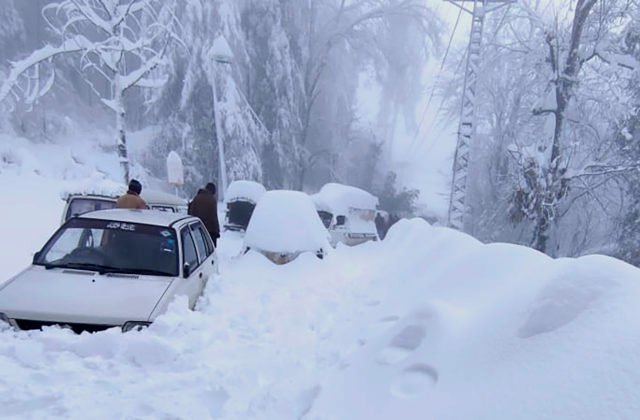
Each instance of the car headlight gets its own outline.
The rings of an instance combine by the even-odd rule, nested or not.
[[[300,252],[278,252],[264,251],[263,254],[264,255],[275,264],[282,265],[289,263],[295,259],[299,256]]]
[[[122,332],[125,333],[131,331],[131,330],[140,331],[147,327],[151,324],[150,322],[136,321],[128,321],[123,324],[122,328]]]

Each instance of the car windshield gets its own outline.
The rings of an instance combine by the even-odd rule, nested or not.
[[[115,208],[116,204],[115,200],[111,199],[93,198],[82,198],[76,197],[71,199],[65,216],[65,220],[81,215],[88,212]]]
[[[319,216],[322,221],[323,225],[327,228],[329,228],[333,219],[333,214],[329,212],[321,210],[319,210],[318,213]]]
[[[178,249],[175,232],[171,228],[111,221],[77,218],[64,225],[48,243],[36,259],[35,264],[53,268],[71,268],[95,270],[104,273],[120,273],[174,276],[178,275]]]

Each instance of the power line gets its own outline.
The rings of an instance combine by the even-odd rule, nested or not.
[[[429,126],[427,132],[431,131],[437,120],[444,106],[445,99],[446,98],[442,97],[438,108],[434,117]],[[492,38],[492,42],[495,40],[502,25],[511,8],[511,5],[509,5],[502,16],[497,26]],[[467,52],[465,51],[458,63],[456,67],[455,74],[457,74],[460,70],[461,66],[465,60]],[[431,143],[425,152],[430,152],[431,148],[433,147],[433,143]]]
[[[436,89],[436,85],[438,81],[445,66],[452,43],[462,14],[463,9],[459,9],[459,13],[458,14],[451,34],[449,39],[448,44],[439,69],[432,87],[431,92],[426,105],[423,112],[414,137],[408,149],[409,152],[412,152],[416,146],[417,140],[420,134],[420,130],[426,118],[427,112],[429,109],[435,94]]]

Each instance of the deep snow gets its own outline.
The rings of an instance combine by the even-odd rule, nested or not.
[[[307,253],[282,267],[253,252],[240,256],[243,239],[238,233],[224,233],[219,245],[220,276],[210,283],[195,312],[189,311],[184,301],[178,301],[146,331],[121,334],[116,328],[102,333],[78,335],[56,328],[35,332],[0,331],[0,418],[84,418],[357,419],[636,419],[640,410],[640,270],[602,255],[556,261],[527,248],[502,244],[484,245],[461,233],[431,226],[419,219],[396,223],[384,241],[351,248],[340,245],[322,261]],[[21,164],[5,165],[0,169],[0,195],[11,198],[0,212],[0,231],[6,243],[0,254],[0,281],[20,270],[59,224],[62,205],[59,195],[69,181],[60,181],[60,166],[48,170],[45,162],[38,162],[39,175]]]

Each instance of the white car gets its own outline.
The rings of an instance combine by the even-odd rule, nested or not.
[[[369,241],[379,241],[375,220],[377,209],[379,203],[378,198],[364,190],[351,186],[334,183],[328,183],[320,191],[312,197],[318,213],[324,224],[331,234],[332,244],[336,245],[339,241],[350,246],[357,245]]]
[[[32,265],[0,287],[0,319],[21,330],[37,329],[49,325],[65,325],[77,332],[85,331],[94,332],[117,326],[126,331],[147,326],[159,315],[165,311],[172,300],[179,295],[187,295],[190,307],[194,307],[207,282],[217,270],[215,247],[205,227],[199,219],[186,215],[148,210],[113,209],[88,213],[69,219],[34,256]]]
[[[318,216],[311,198],[307,194],[296,191],[276,191],[266,192],[261,198],[254,211],[246,231],[244,242],[244,252],[252,250],[262,254],[276,264],[285,264],[297,258],[301,253],[310,252],[322,259],[331,247],[329,233]]]
[[[117,199],[122,194],[105,194],[80,192],[66,195],[64,199],[66,203],[63,213],[62,220],[62,224],[71,218],[92,211],[111,209],[115,208]],[[152,210],[187,214],[187,200],[183,199],[172,194],[154,190],[143,190],[141,196]]]

